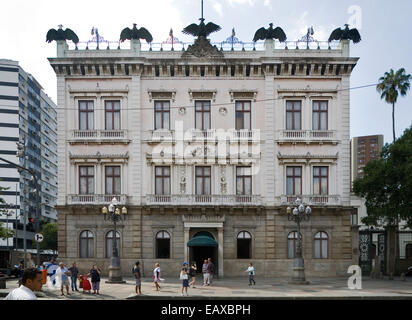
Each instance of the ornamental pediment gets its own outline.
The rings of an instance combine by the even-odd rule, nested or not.
[[[217,89],[206,89],[200,88],[202,89],[189,89],[188,91],[191,103],[194,99],[200,99],[213,100],[214,103],[216,99]]]
[[[231,98],[231,102],[232,102],[237,99],[246,99],[256,101],[256,99],[258,91],[257,89],[252,90],[244,89],[229,89],[229,93]]]
[[[174,103],[175,101],[176,92],[177,90],[175,89],[148,89],[149,100],[150,102],[155,99],[159,99],[172,100]]]

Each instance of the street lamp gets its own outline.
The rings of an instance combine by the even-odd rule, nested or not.
[[[102,214],[104,214],[104,220],[113,221],[114,225],[114,230],[112,246],[112,256],[110,260],[109,271],[109,278],[107,283],[126,283],[122,280],[120,264],[120,259],[117,247],[117,237],[116,222],[121,220],[125,220],[127,213],[127,209],[128,208],[124,207],[120,210],[118,201],[116,197],[114,197],[108,207],[102,207]]]
[[[302,254],[302,242],[300,230],[300,225],[301,221],[309,221],[312,210],[310,206],[305,206],[300,198],[297,198],[295,203],[296,207],[292,209],[291,207],[287,207],[288,220],[296,222],[297,224],[298,233],[297,238],[298,238],[296,250],[296,254],[294,259],[293,268],[293,273],[291,281],[291,284],[308,284],[305,278],[304,261]]]

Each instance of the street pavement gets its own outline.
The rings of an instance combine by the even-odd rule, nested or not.
[[[151,278],[144,278],[142,284],[142,296],[135,296],[135,281],[131,278],[123,278],[127,282],[123,284],[106,284],[107,278],[102,278],[100,285],[100,295],[84,293],[70,291],[70,296],[61,296],[60,290],[53,290],[43,285],[42,293],[38,293],[38,299],[43,300],[122,300],[126,299],[147,300],[161,299],[166,300],[197,299],[201,300],[214,299],[233,299],[237,300],[248,299],[264,300],[269,299],[340,299],[408,299],[412,300],[412,278],[406,278],[405,282],[396,277],[395,280],[362,278],[362,290],[352,290],[348,288],[348,278],[326,278],[308,279],[311,283],[307,285],[293,285],[288,283],[288,279],[275,279],[271,278],[263,279],[256,278],[256,285],[249,286],[247,277],[243,278],[232,278],[214,279],[212,286],[203,286],[198,280],[194,288],[188,288],[188,296],[181,296],[181,279],[167,279],[161,283],[161,292],[156,292]],[[6,282],[6,289],[0,289],[0,297],[4,297],[12,290],[17,287],[17,280],[12,279]]]

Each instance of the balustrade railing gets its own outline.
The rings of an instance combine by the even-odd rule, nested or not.
[[[224,206],[241,205],[246,205],[257,206],[262,205],[262,200],[260,196],[254,195],[147,195],[145,198],[145,204],[148,205],[215,205]]]

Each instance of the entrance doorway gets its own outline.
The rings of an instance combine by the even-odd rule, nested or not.
[[[197,268],[197,273],[200,274],[202,273],[202,267],[205,259],[211,258],[213,263],[215,267],[214,274],[217,275],[218,273],[218,250],[217,243],[214,239],[213,235],[208,232],[200,232],[195,234],[191,241],[189,241],[188,245],[190,249],[189,252],[189,262],[190,266],[193,261],[196,262]]]

